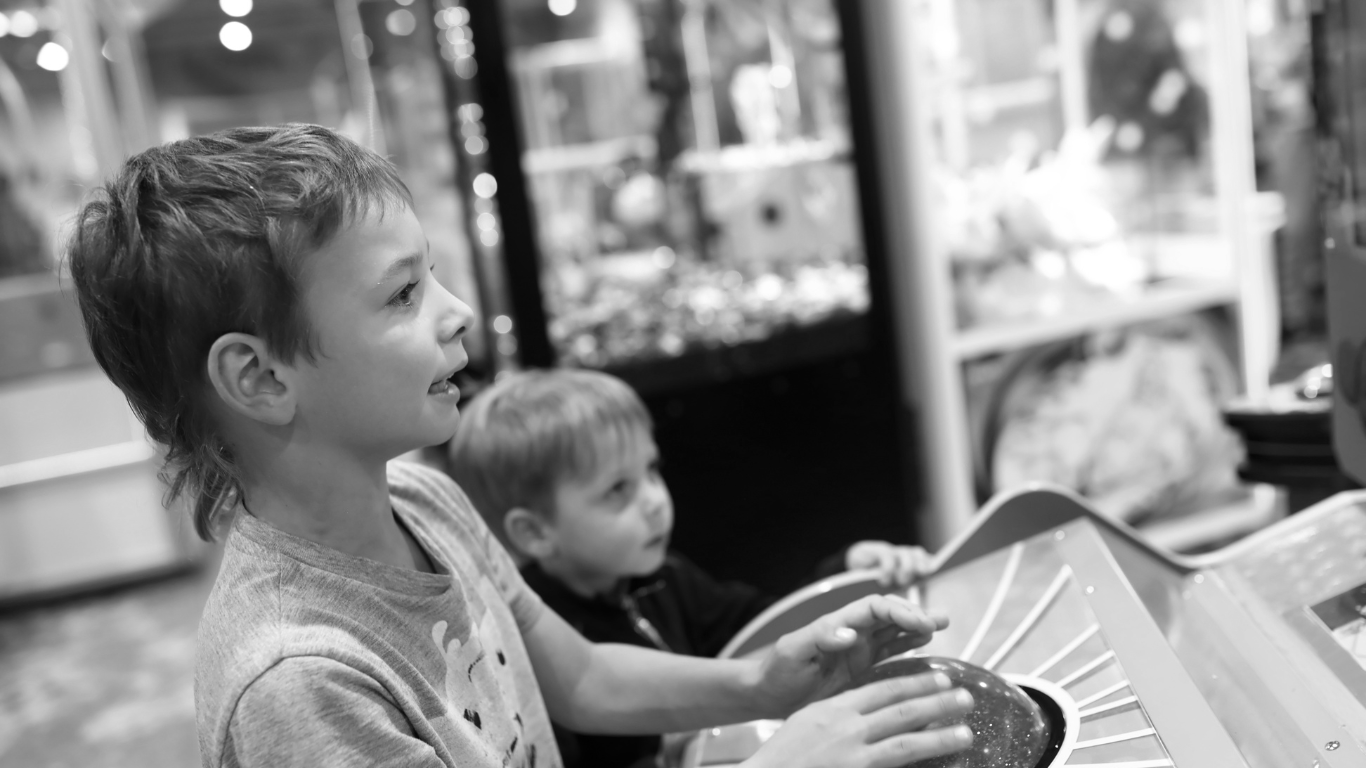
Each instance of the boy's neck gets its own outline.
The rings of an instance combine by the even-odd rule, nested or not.
[[[251,467],[244,475],[245,505],[252,515],[285,532],[344,553],[414,570],[431,570],[421,551],[395,519],[390,500],[385,461],[361,461],[342,454],[324,457],[312,456],[304,460],[292,460],[284,455],[274,456],[268,465]]]
[[[623,591],[628,581],[626,577],[608,577],[597,574],[582,574],[553,559],[546,559],[538,562],[540,569],[577,596],[588,599],[605,598],[609,599]]]

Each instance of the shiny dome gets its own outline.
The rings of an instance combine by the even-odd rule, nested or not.
[[[891,660],[875,666],[854,682],[855,686],[890,678],[938,671],[947,676],[954,686],[967,690],[975,699],[975,707],[961,720],[973,730],[973,745],[963,752],[909,763],[905,768],[1044,768],[1038,765],[1049,751],[1053,728],[1038,703],[1020,688],[994,673],[981,667],[955,659],[943,657],[906,657]],[[958,721],[946,721],[933,724],[937,727]]]

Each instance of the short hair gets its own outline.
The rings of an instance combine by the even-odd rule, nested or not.
[[[281,126],[237,128],[153,147],[129,159],[78,211],[66,252],[87,336],[98,364],[123,393],[152,438],[168,448],[161,476],[169,485],[167,503],[189,490],[196,532],[206,540],[214,539],[221,511],[234,509],[243,492],[234,459],[210,414],[206,357],[215,340],[228,332],[243,332],[261,337],[272,352],[289,361],[301,354],[315,360],[315,342],[301,299],[300,275],[307,259],[342,229],[367,215],[412,203],[411,195],[390,161],[328,129],[316,125],[290,124]]]
[[[449,451],[449,471],[499,538],[508,544],[502,522],[507,512],[519,507],[553,519],[555,490],[564,481],[585,478],[598,469],[604,439],[627,441],[638,428],[649,432],[654,428],[648,410],[636,392],[622,380],[606,373],[580,369],[547,369],[503,374],[493,385],[475,396],[464,409]]]

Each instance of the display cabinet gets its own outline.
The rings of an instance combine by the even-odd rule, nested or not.
[[[559,364],[613,370],[647,392],[778,370],[866,348],[876,263],[869,262],[851,120],[841,13],[830,0],[773,3],[658,0],[511,0],[469,4],[475,38],[485,24],[489,41],[472,40],[487,120],[490,124],[489,161],[499,184],[502,240],[513,310],[510,319],[524,365]],[[506,93],[507,109],[491,115]]]
[[[866,0],[864,7],[882,182],[906,398],[921,416],[920,444],[928,501],[921,524],[925,541],[940,542],[962,528],[999,479],[1002,460],[1017,460],[1016,480],[1049,479],[1074,487],[1105,471],[1132,465],[1134,448],[1182,440],[1183,431],[1207,430],[1164,457],[1176,468],[1236,459],[1236,449],[1217,428],[1220,398],[1265,390],[1276,351],[1278,326],[1269,236],[1277,221],[1278,196],[1255,193],[1244,4],[1236,0]],[[1028,366],[1037,350],[1090,337],[1124,350],[1051,391],[1054,403],[1035,401],[1033,430],[1016,430],[1014,456],[984,442],[969,390],[979,365]],[[1232,320],[1231,345],[1206,326],[1211,312]],[[1138,480],[1106,499],[1119,505]],[[983,478],[994,451],[999,471]],[[1175,407],[1149,409],[1155,399]],[[1037,421],[1051,407],[1052,423]],[[1111,330],[1110,343],[1094,335]],[[1188,410],[1198,399],[1202,416]]]
[[[806,580],[817,562],[860,538],[914,542],[911,520],[919,477],[908,471],[912,415],[903,410],[894,358],[887,253],[883,248],[858,6],[833,0],[436,0],[435,11],[453,113],[479,115],[458,139],[478,197],[471,242],[488,257],[503,309],[484,313],[505,367],[575,366],[609,371],[634,386],[650,411],[678,516],[672,544],[711,572],[780,592]]]

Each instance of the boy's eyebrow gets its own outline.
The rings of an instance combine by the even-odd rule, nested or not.
[[[411,253],[391,263],[386,269],[376,284],[381,285],[395,277],[409,271],[416,265],[420,264],[425,258],[424,254],[416,253]]]

